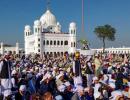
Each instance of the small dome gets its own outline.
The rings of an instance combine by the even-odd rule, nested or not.
[[[31,27],[28,25],[26,25],[25,28],[25,30],[31,30]]]
[[[76,28],[76,23],[75,22],[71,22],[70,25],[71,28]]]
[[[56,19],[54,15],[49,11],[51,10],[47,10],[41,17],[40,20],[42,25],[46,24],[47,26],[51,26],[56,25]]]
[[[57,23],[58,27],[60,24],[58,21]]]
[[[35,20],[37,21],[34,21],[34,25],[39,26],[41,25],[41,22],[39,20]]]

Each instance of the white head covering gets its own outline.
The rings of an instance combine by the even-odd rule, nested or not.
[[[17,73],[16,69],[15,71],[14,69],[11,74],[13,75]]]
[[[55,98],[55,100],[63,100],[63,97],[61,95],[57,95]]]
[[[71,85],[69,81],[68,81],[64,83],[66,85],[64,86],[68,86],[67,87]]]
[[[45,65],[44,63],[43,68],[47,66]]]
[[[22,73],[26,74],[27,71],[25,69],[21,71],[23,72]]]
[[[70,66],[66,71],[69,73],[71,70]]]
[[[84,88],[85,93],[86,92],[89,92],[90,88],[91,87],[88,87]]]
[[[94,76],[96,77],[93,77],[93,84],[94,82],[94,81],[98,80],[98,77]]]
[[[63,75],[65,74],[61,73],[55,78],[59,79],[61,76],[65,76]]]
[[[51,78],[53,76],[49,73],[46,74],[47,78]]]
[[[21,91],[26,91],[26,85],[21,85],[19,89]]]
[[[108,76],[107,75],[103,75],[104,79],[103,77],[103,81],[101,78],[100,81],[101,83],[106,84],[107,84],[108,78]]]
[[[77,92],[80,92],[84,90],[84,88],[80,85],[78,85],[76,89]]]
[[[58,85],[58,90],[61,92],[65,92],[63,91],[67,88],[66,87],[65,85],[60,85],[59,87]]]
[[[36,65],[35,68],[35,70],[38,70],[39,69]]]
[[[87,61],[91,61],[89,60],[93,57],[89,56],[87,57]]]
[[[94,93],[94,97],[95,99],[98,98],[100,98],[98,97],[102,94],[101,93],[97,91],[97,92]]]
[[[38,77],[42,75],[41,73],[37,73],[36,77],[38,78]]]
[[[53,70],[57,69],[56,65],[55,67],[54,65]]]
[[[95,53],[95,57],[98,57],[100,55],[96,54]]]
[[[44,75],[42,81],[46,80],[48,78],[47,75]]]
[[[111,97],[109,98],[113,98],[110,100],[116,100],[116,97],[119,96],[123,96],[123,93],[119,90],[115,90],[117,91],[114,91],[111,93]]]
[[[114,89],[115,89],[116,85],[115,87],[115,83],[111,82],[110,81],[109,86]]]
[[[4,93],[4,97],[7,97],[12,94],[11,91],[12,90],[5,90]]]
[[[130,88],[130,82],[127,83]]]
[[[30,72],[33,72],[35,70],[31,69],[30,68]]]
[[[82,77],[80,76],[76,77],[74,77],[74,84],[75,86],[80,85],[82,85]]]

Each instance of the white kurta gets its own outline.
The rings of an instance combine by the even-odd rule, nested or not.
[[[10,72],[11,73],[9,70],[9,66],[10,67],[8,63],[8,66],[9,78],[8,77],[7,79],[1,78],[1,89],[3,94],[5,93],[3,92],[10,91],[12,87],[11,78]],[[4,63],[3,62],[2,60],[0,63],[0,74],[2,69]]]

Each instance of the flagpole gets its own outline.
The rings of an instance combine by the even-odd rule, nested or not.
[[[84,0],[82,0],[82,33],[84,33]]]

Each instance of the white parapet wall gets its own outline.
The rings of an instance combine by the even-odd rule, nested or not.
[[[122,54],[126,54],[130,53],[130,47],[121,47],[117,48],[111,47],[112,48],[107,48],[106,47],[105,52],[109,53]],[[94,50],[97,52],[95,53],[102,53],[103,51],[103,49],[101,48],[97,49],[91,49]]]
[[[92,49],[88,50],[84,50],[78,49],[76,50],[79,51],[81,55],[94,55],[96,52],[96,50],[90,50]]]

